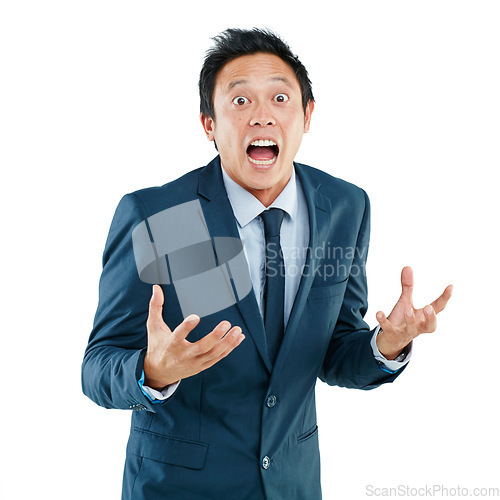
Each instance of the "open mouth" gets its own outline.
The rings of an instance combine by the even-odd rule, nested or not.
[[[267,166],[273,164],[279,154],[279,149],[277,145],[274,141],[270,140],[264,140],[260,139],[252,142],[248,147],[246,151],[248,160],[254,164],[260,166]]]

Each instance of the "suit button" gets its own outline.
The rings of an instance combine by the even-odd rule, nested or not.
[[[265,456],[262,461],[262,468],[266,470],[270,467],[270,462],[271,462],[269,457],[267,456]]]
[[[146,410],[147,408],[147,407],[141,404],[135,404],[130,406],[129,407],[129,408],[136,411],[139,410]]]
[[[275,406],[277,402],[277,397],[273,395],[272,395],[268,397],[266,403],[267,407],[271,408]]]

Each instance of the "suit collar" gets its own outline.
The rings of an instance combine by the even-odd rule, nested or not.
[[[198,194],[209,201],[217,197],[222,193],[225,194],[224,185],[222,179],[221,167],[220,162],[220,157],[216,156],[213,160],[202,169],[199,176],[198,187]]]
[[[221,191],[225,191],[222,175],[222,167],[220,161],[220,157],[218,155],[200,171],[198,187],[198,194],[209,200],[219,195]],[[300,181],[306,193],[310,193],[315,199],[314,203],[320,209],[328,211],[330,206],[329,199],[321,194],[316,194],[322,184],[316,181],[309,173],[306,166],[299,163],[294,162],[294,170]]]

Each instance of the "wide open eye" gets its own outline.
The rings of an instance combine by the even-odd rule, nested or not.
[[[285,94],[278,94],[274,97],[274,101],[282,103],[288,101],[289,97]]]
[[[234,105],[241,106],[249,102],[249,100],[245,97],[239,96],[235,98],[232,101]]]

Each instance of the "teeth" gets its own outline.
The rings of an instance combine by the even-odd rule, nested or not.
[[[270,140],[264,140],[260,139],[262,140],[256,140],[254,141],[249,145],[254,146],[275,146],[276,144],[276,143]]]
[[[260,161],[252,159],[248,154],[247,157],[249,160],[251,162],[256,165],[265,166],[270,165],[276,160],[276,156],[275,156],[270,160]],[[252,145],[254,145],[253,143]]]

